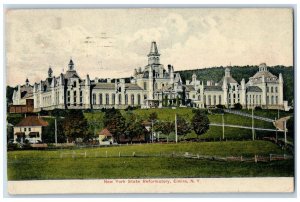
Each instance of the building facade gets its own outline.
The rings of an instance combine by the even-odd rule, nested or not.
[[[96,77],[93,81],[87,74],[83,79],[77,74],[74,63],[71,59],[68,65],[68,70],[56,77],[52,75],[52,71],[51,66],[48,70],[48,78],[30,86],[28,79],[25,86],[18,86],[13,95],[13,104],[17,105],[29,99],[34,99],[34,111],[58,109],[93,109],[112,108],[123,109],[132,106],[144,108],[171,106],[181,106],[186,105],[199,108],[214,107],[220,104],[229,108],[234,106],[234,104],[239,103],[245,108],[253,108],[257,106],[270,109],[283,109],[287,106],[287,102],[283,100],[283,81],[281,73],[278,77],[269,72],[265,63],[260,64],[258,72],[246,83],[244,78],[239,84],[231,75],[230,68],[226,67],[224,76],[219,82],[211,81],[204,82],[197,80],[197,76],[193,74],[192,78],[184,84],[179,73],[175,73],[172,65],[168,65],[167,69],[160,62],[160,56],[156,42],[152,42],[148,58],[148,64],[142,68],[135,69],[132,77],[130,78],[130,82],[125,82],[125,79],[100,79]]]

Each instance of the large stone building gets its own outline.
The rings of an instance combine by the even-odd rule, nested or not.
[[[133,77],[131,77],[130,82],[125,82],[125,79],[100,79],[96,77],[93,81],[87,74],[83,79],[77,73],[72,58],[69,63],[67,72],[56,77],[52,75],[52,68],[48,69],[48,78],[30,87],[28,79],[25,86],[18,86],[13,95],[13,105],[19,105],[22,103],[26,103],[26,99],[34,99],[34,111],[58,109],[86,109],[117,108],[123,109],[129,106],[138,106],[144,108],[170,106],[176,105],[177,106],[187,105],[200,108],[210,107],[214,107],[219,104],[229,107],[233,107],[235,103],[239,103],[245,108],[252,108],[258,106],[263,108],[282,109],[287,107],[287,102],[283,100],[283,81],[281,73],[278,78],[269,72],[265,63],[263,63],[259,66],[259,70],[246,84],[244,78],[239,84],[231,75],[229,66],[226,68],[224,77],[219,82],[209,81],[205,85],[203,81],[198,81],[195,73],[184,85],[179,73],[174,73],[174,69],[172,65],[168,65],[166,69],[160,62],[160,55],[157,47],[156,42],[152,42],[148,58],[148,64],[143,68],[135,69]]]

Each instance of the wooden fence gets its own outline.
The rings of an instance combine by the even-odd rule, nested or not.
[[[84,151],[78,152],[75,151],[71,152],[62,152],[60,153],[60,157],[61,159],[66,158],[111,158],[134,157],[136,158],[141,157],[156,157],[179,158],[183,158],[203,160],[221,161],[234,162],[266,162],[282,160],[293,159],[293,156],[284,154],[283,155],[279,154],[269,154],[269,156],[253,155],[255,156],[229,156],[225,157],[221,156],[213,156],[207,155],[193,154],[188,152],[182,153],[178,153],[174,152],[170,153],[158,153],[154,154],[138,153],[135,152],[129,153],[128,152],[124,153],[120,152],[116,153],[115,152],[110,154],[108,151],[102,152],[97,151],[95,152],[90,152]]]

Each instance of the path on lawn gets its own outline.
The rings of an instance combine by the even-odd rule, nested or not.
[[[226,109],[224,109],[225,112],[233,114],[240,115],[245,117],[252,118],[252,114],[250,114],[236,110]],[[269,118],[259,116],[255,115],[253,115],[254,120],[255,119],[264,121],[269,122],[274,122],[274,120]]]
[[[290,116],[285,116],[287,117],[283,117],[279,119],[274,122],[274,126],[279,130],[283,130],[284,132],[284,122],[288,120],[289,118],[290,120]]]

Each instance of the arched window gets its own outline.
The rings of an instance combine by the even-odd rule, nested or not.
[[[275,99],[275,104],[278,104],[278,96],[276,96]]]
[[[201,101],[201,95],[199,95],[198,98],[199,101]]]
[[[216,104],[216,96],[215,94],[213,98],[214,100],[213,101],[215,106]]]
[[[102,94],[99,94],[99,104],[102,105],[103,103],[103,99]]]
[[[221,96],[220,94],[219,96],[219,104],[221,104],[222,103]]]
[[[275,87],[275,93],[278,93],[278,89],[279,88]]]
[[[273,106],[274,102],[274,96],[271,96],[271,103]]]
[[[273,93],[273,87],[271,87],[270,91],[271,89],[271,93]]]
[[[134,94],[131,94],[131,105],[134,105]]]
[[[138,100],[138,105],[141,105],[141,97],[139,93],[137,97],[138,97],[137,100],[138,98],[137,102]]]
[[[158,89],[158,85],[159,84],[155,83],[154,88],[157,89]]]
[[[147,95],[145,93],[144,98],[145,101],[147,99]]]
[[[211,95],[208,95],[208,105],[211,105]]]
[[[144,82],[144,90],[147,90],[147,82]]]
[[[106,105],[110,104],[109,103],[109,94],[106,94]]]
[[[128,105],[128,95],[126,93],[125,98],[125,105]]]
[[[122,96],[123,95],[119,94],[118,99],[118,104],[122,104]]]

